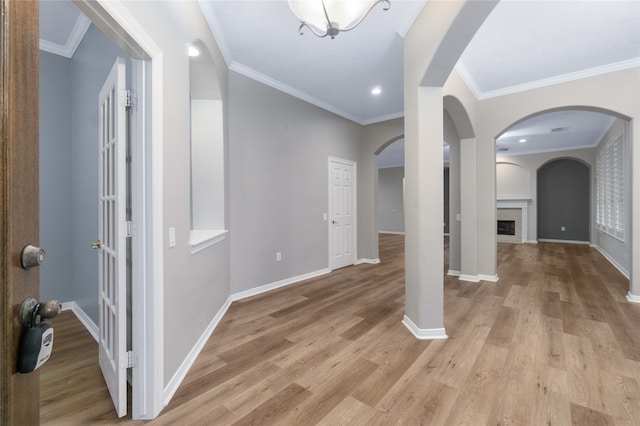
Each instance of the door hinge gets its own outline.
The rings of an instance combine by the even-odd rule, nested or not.
[[[126,225],[126,230],[125,228],[126,235],[124,236],[128,238],[134,236],[136,229],[135,223],[131,221],[126,221],[125,223]]]
[[[137,354],[132,351],[128,351],[123,354],[123,355],[120,360],[120,365],[121,369],[132,368],[137,367],[138,363]]]
[[[124,106],[127,107],[135,107],[136,105],[137,99],[135,91],[130,89],[126,89],[128,90],[124,90]]]

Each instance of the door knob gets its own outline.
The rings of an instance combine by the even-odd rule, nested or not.
[[[24,247],[21,254],[21,264],[24,269],[29,269],[40,265],[44,261],[45,255],[45,251],[38,247],[29,244]]]
[[[91,248],[94,249],[100,249],[101,247],[101,241],[98,240],[98,241],[91,244]]]
[[[27,297],[21,304],[19,312],[19,319],[21,324],[26,327],[30,327],[35,317],[39,315],[43,319],[49,319],[53,318],[59,314],[62,308],[60,302],[56,300],[51,300],[44,302],[39,302],[35,299],[31,297]]]
[[[333,224],[337,224],[337,221],[336,220],[332,220],[331,223]]]

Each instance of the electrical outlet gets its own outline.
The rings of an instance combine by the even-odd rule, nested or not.
[[[281,252],[277,252],[276,255],[276,261],[279,262],[282,260],[282,254]]]
[[[562,232],[566,231],[565,230],[565,226],[562,226],[561,229]]]

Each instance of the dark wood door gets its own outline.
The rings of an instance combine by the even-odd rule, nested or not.
[[[19,1],[11,0],[0,0],[2,20],[0,24],[0,67],[1,71],[0,94],[2,117],[0,124],[0,246],[0,306],[2,318],[0,329],[0,425],[30,425],[39,423],[39,373],[17,374],[17,362],[18,346],[22,331],[17,316],[21,302],[28,296],[39,298],[39,277],[37,267],[27,271],[21,268],[20,255],[23,247],[28,244],[38,245],[39,235],[39,197],[38,193],[39,173],[39,51],[38,0]]]

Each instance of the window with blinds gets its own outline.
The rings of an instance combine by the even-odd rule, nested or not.
[[[625,174],[624,137],[623,131],[608,139],[597,154],[596,163],[596,224],[598,229],[624,242],[624,199],[625,185],[624,178]]]

